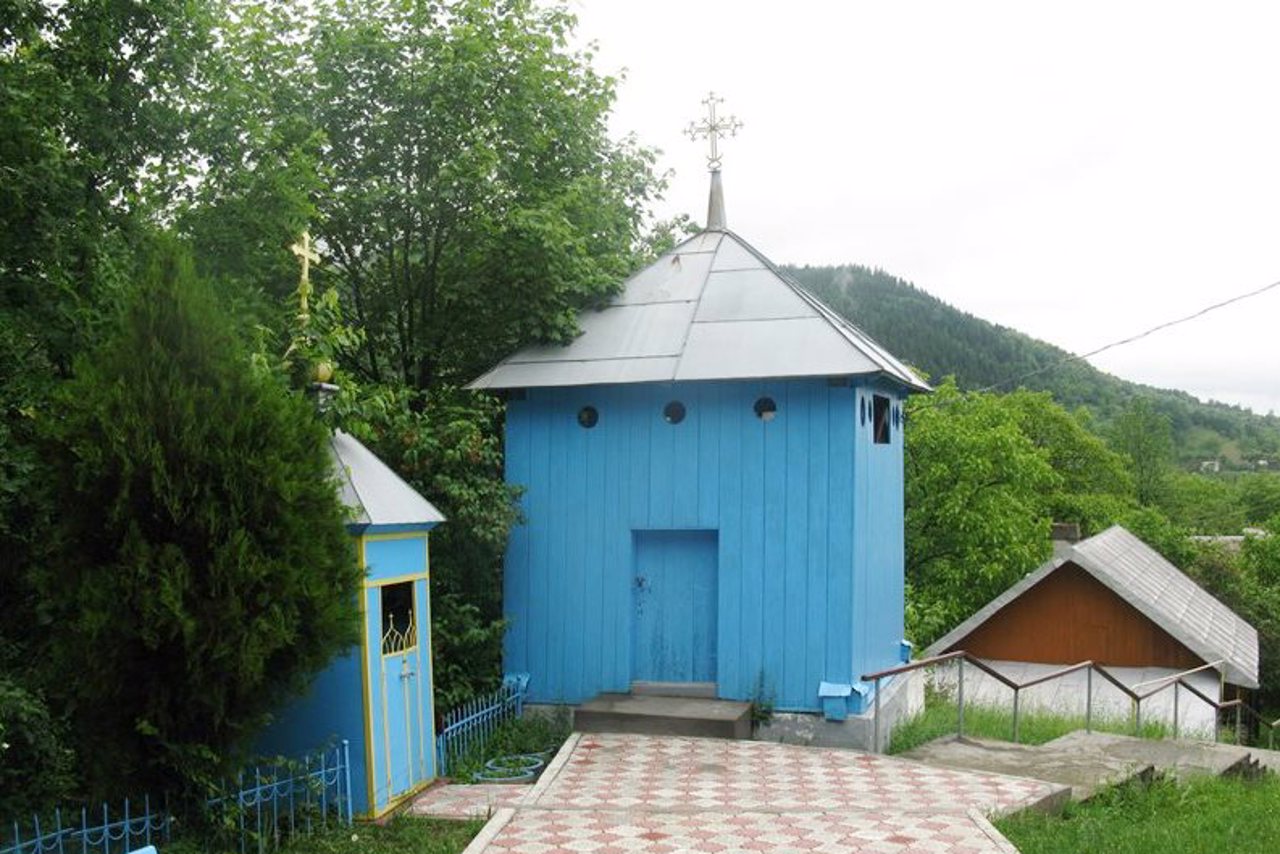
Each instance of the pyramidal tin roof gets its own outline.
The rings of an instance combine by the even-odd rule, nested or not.
[[[926,383],[863,332],[832,311],[732,231],[720,228],[704,230],[666,253],[627,280],[620,293],[605,308],[580,314],[581,334],[566,346],[530,346],[516,352],[468,386],[477,390],[629,383],[832,376],[882,376],[914,390],[929,391]]]
[[[338,479],[341,499],[350,512],[352,524],[377,526],[398,525],[434,525],[445,520],[442,514],[371,451],[352,436],[336,429],[331,438],[331,452],[335,473]]]
[[[1135,535],[1120,526],[1115,526],[1076,544],[1063,556],[1049,561],[997,597],[925,651],[925,656],[937,655],[957,645],[1000,610],[1066,562],[1083,569],[1207,663],[1223,661],[1219,668],[1229,682],[1248,688],[1258,688],[1259,652],[1257,630]]]

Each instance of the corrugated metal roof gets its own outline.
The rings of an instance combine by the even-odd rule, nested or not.
[[[1075,545],[1060,558],[1049,561],[982,608],[969,619],[925,650],[926,658],[962,644],[964,639],[993,615],[1067,561],[1083,569],[1206,662],[1224,661],[1222,669],[1228,682],[1248,688],[1257,688],[1259,658],[1257,633],[1255,629],[1135,535],[1118,525]]]
[[[906,366],[784,274],[739,236],[728,230],[708,230],[695,235],[628,279],[619,295],[605,308],[580,315],[581,334],[566,346],[532,346],[515,353],[472,383],[470,388],[493,389],[672,381],[827,376],[881,375],[916,391],[929,387]]]
[[[331,436],[331,452],[343,502],[351,512],[352,523],[378,526],[391,525],[433,525],[445,520],[442,514],[371,451],[349,434],[338,430]]]

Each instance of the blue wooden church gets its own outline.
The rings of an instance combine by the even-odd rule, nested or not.
[[[602,693],[654,688],[739,700],[771,697],[778,711],[859,713],[871,697],[858,676],[903,661],[903,403],[906,395],[928,387],[903,364],[785,275],[726,225],[719,170],[714,170],[707,227],[630,278],[607,307],[580,317],[581,335],[567,346],[534,346],[510,356],[471,385],[506,393],[506,479],[523,488],[524,523],[513,531],[505,563],[505,669],[531,672],[530,701],[574,705]]]
[[[435,734],[430,623],[428,534],[445,517],[354,437],[337,430],[330,441],[335,473],[365,576],[357,604],[361,617],[361,643],[316,677],[307,694],[280,712],[259,743],[259,750],[291,756],[304,753],[337,738],[349,741],[354,815],[370,819],[384,815],[436,778]]]

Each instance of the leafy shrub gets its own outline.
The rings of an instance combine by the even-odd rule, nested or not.
[[[74,787],[74,754],[65,745],[63,727],[51,714],[43,699],[0,674],[0,820],[21,818],[30,813],[44,810],[59,800],[68,796]]]

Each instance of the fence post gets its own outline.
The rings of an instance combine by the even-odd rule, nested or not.
[[[1175,681],[1173,687],[1173,739],[1178,741],[1179,735],[1179,682]]]
[[[958,708],[957,737],[961,739],[964,735],[964,666],[965,660],[963,656],[957,659],[958,667],[958,673],[957,682],[958,688],[957,692]]]
[[[1013,706],[1013,741],[1016,745],[1019,741],[1019,715],[1020,689],[1015,687],[1014,691]]]
[[[1092,729],[1091,725],[1092,717],[1092,679],[1093,667],[1091,664],[1086,670],[1086,698],[1085,721],[1085,729],[1087,733],[1091,733]]]
[[[1141,737],[1141,698],[1136,698],[1134,702],[1134,710],[1135,732],[1135,737]]]
[[[873,701],[874,705],[873,718],[873,737],[872,752],[877,754],[882,752],[880,742],[880,688],[881,680],[878,676],[874,681],[874,696]]]
[[[350,827],[353,823],[353,794],[351,780],[351,770],[349,754],[349,741],[343,738],[342,743],[342,750],[345,782],[346,794],[346,805],[345,809],[346,819],[346,824]]]

